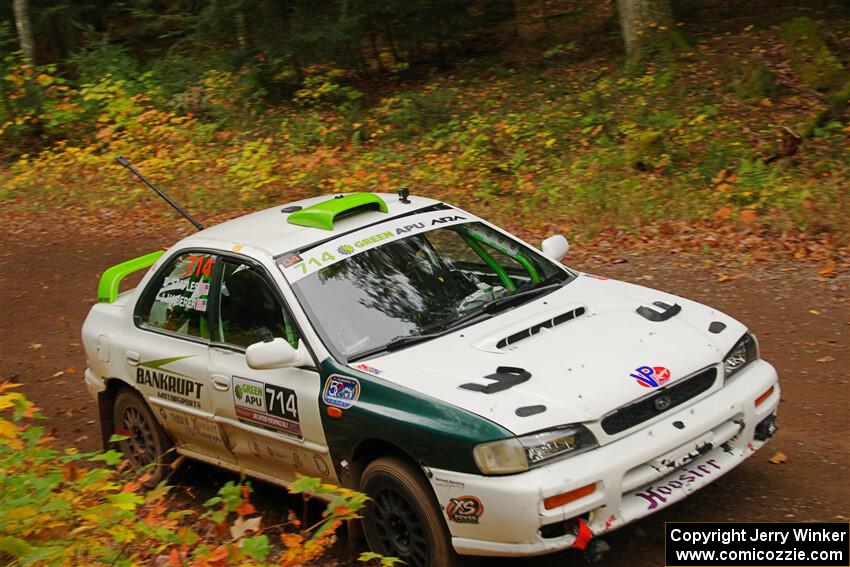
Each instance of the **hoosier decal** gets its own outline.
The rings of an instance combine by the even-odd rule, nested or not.
[[[182,356],[155,360],[140,363],[136,371],[136,384],[156,389],[158,397],[165,400],[172,401],[190,407],[201,408],[200,400],[203,384],[194,380],[187,376],[175,372],[162,370],[162,366],[190,357],[191,356]]]
[[[708,459],[705,463],[700,464],[682,472],[678,478],[669,481],[655,488],[651,486],[640,492],[635,494],[645,499],[648,503],[647,510],[652,510],[658,507],[659,503],[663,504],[667,502],[666,496],[671,495],[674,491],[682,489],[693,483],[699,478],[710,476],[716,471],[721,469],[715,459]]]

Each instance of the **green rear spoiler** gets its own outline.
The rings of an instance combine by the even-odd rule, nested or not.
[[[130,274],[149,267],[153,265],[166,251],[160,250],[124,262],[108,268],[101,276],[98,287],[98,302],[111,303],[115,301],[117,297],[120,284],[123,279]]]
[[[294,212],[287,217],[287,223],[333,231],[333,224],[337,218],[365,210],[378,210],[383,213],[388,213],[388,208],[386,202],[378,196],[372,193],[362,192],[333,198]]]

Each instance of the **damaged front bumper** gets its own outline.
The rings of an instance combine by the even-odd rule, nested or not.
[[[757,359],[717,392],[632,434],[594,450],[519,474],[498,477],[466,474],[432,468],[430,481],[444,512],[449,502],[474,497],[480,501],[482,509],[475,522],[456,522],[446,517],[455,550],[460,554],[494,556],[525,556],[546,554],[573,546],[576,542],[574,527],[579,518],[585,521],[594,536],[599,536],[669,506],[714,481],[751,456],[775,430],[774,416],[780,396],[776,370],[768,363]],[[590,485],[595,484],[594,491],[566,505],[547,510],[543,503],[545,499]]]

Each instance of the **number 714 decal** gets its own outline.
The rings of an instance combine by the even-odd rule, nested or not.
[[[301,432],[296,392],[288,388],[238,377],[233,377],[233,390],[235,414],[240,421],[266,429],[301,437]]]

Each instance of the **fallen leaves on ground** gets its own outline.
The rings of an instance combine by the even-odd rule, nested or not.
[[[788,461],[788,457],[784,453],[780,452],[776,452],[768,461],[772,464],[783,464]]]

